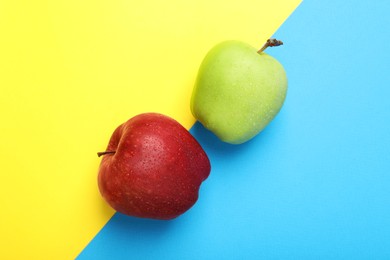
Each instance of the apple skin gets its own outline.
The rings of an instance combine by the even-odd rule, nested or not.
[[[182,214],[194,205],[198,198],[198,194],[201,183],[209,176],[211,168],[208,157],[198,142],[185,128],[172,118],[161,114],[153,113],[144,113],[134,117],[118,127],[112,135],[106,151],[115,151],[115,153],[106,153],[101,162],[98,175],[98,184],[100,192],[109,205],[117,211],[130,216],[166,220],[175,218]]]
[[[212,48],[205,57],[199,69],[191,100],[191,110],[194,117],[223,141],[232,144],[241,144],[251,139],[267,126],[279,112],[284,102],[287,91],[287,78],[284,68],[277,60],[263,52],[259,53],[254,47],[239,41],[225,41]]]

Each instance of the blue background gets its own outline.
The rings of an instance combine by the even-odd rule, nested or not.
[[[308,0],[303,2],[274,35],[285,42],[284,46],[266,50],[284,65],[289,79],[288,95],[283,109],[273,122],[259,135],[250,142],[237,146],[228,145],[221,142],[197,122],[191,131],[209,155],[212,165],[211,175],[201,188],[199,201],[189,212],[172,221],[161,221],[133,218],[116,213],[79,256],[78,259],[260,259],[390,259],[390,108],[389,45],[390,41],[389,24],[390,5],[388,1],[318,1]]]

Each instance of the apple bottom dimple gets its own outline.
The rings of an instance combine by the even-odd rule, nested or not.
[[[162,219],[172,219],[184,213],[196,203],[200,186],[204,179],[197,176],[195,171],[201,169],[199,168],[186,173],[185,164],[174,161],[170,165],[166,165],[159,170],[151,172],[149,168],[142,170],[138,169],[138,174],[136,169],[131,173],[127,173],[120,167],[113,167],[101,166],[99,177],[99,188],[103,196],[109,205],[117,211],[127,215],[145,218]],[[115,172],[115,174],[105,174],[108,172]],[[207,168],[203,170],[207,173]]]
[[[118,210],[126,214],[131,214],[151,218],[170,219],[174,218],[183,213],[193,206],[196,202],[198,198],[198,192],[203,178],[196,173],[201,169],[194,161],[191,155],[184,155],[180,154],[176,157],[183,160],[167,160],[160,162],[160,168],[143,168],[135,169],[138,173],[135,178],[128,179],[129,183],[123,186],[124,190],[122,196],[122,202],[118,205],[127,205]]]
[[[129,183],[121,183],[120,188],[118,188],[119,183],[115,181],[111,181],[107,182],[108,186],[104,188],[109,191],[108,193],[103,195],[108,203],[116,210],[127,215],[130,215],[138,217],[160,219],[172,219],[182,214],[194,205],[198,198],[198,192],[201,182],[191,184],[187,182],[178,182],[174,180],[162,177],[154,177],[157,179],[161,178],[161,181],[150,180],[150,176],[146,179],[141,178],[125,180]],[[176,173],[171,176],[180,175]]]
[[[131,196],[124,198],[128,200],[124,203],[119,205],[127,204],[127,207],[119,206],[116,211],[126,214],[138,217],[148,218],[159,219],[167,220],[175,218],[182,214],[192,207],[196,202],[198,198],[198,191],[195,194],[183,201],[183,197],[179,194],[176,196],[181,199],[167,198],[155,196],[150,199],[145,199],[142,193],[138,196],[133,197]]]

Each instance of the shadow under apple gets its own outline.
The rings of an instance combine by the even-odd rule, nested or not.
[[[267,140],[271,140],[275,137],[275,133],[273,133],[278,126],[272,122],[265,129],[252,139],[242,144],[232,144],[226,143],[222,141],[215,135],[210,131],[203,126],[198,120],[190,130],[191,134],[195,137],[209,156],[212,166],[214,160],[233,160],[237,157],[247,156],[248,151],[250,153],[254,149],[260,149],[260,146],[264,146],[264,148],[271,142]]]
[[[143,218],[133,217],[117,212],[116,212],[110,221],[110,231],[115,233],[119,236],[124,236],[123,239],[129,238],[130,234],[132,236],[157,237],[164,234],[167,230],[170,227],[174,224],[174,220],[158,220]]]

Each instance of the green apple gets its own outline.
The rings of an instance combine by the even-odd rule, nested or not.
[[[282,65],[273,57],[263,52],[266,48],[281,45],[283,42],[270,38],[265,45],[259,50],[245,43],[238,41],[228,41],[220,43],[211,49],[204,59],[200,67],[191,99],[191,110],[194,117],[223,141],[232,144],[241,144],[253,138],[269,124],[279,112],[284,102],[287,91],[287,80],[286,73]]]

